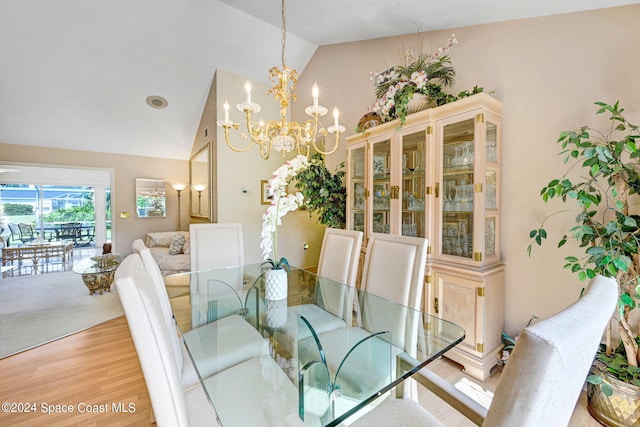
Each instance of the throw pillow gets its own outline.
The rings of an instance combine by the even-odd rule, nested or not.
[[[171,243],[169,247],[169,254],[174,255],[181,254],[185,239],[184,235],[180,234],[177,234],[172,237]]]
[[[185,241],[182,250],[183,253],[186,254],[190,254],[190,238],[186,236]]]

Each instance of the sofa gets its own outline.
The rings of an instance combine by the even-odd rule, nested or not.
[[[168,232],[152,232],[146,234],[144,242],[145,247],[149,248],[151,254],[158,265],[163,276],[191,271],[190,246],[189,232],[183,231],[170,231]],[[135,247],[136,242],[134,242],[134,251]]]

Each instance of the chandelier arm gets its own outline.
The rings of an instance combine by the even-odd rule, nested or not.
[[[272,145],[270,144],[263,144],[259,146],[259,148],[260,154],[263,160],[267,160],[270,157],[272,149]]]
[[[307,157],[309,157],[310,151],[310,145],[305,143],[303,147],[300,143],[298,146],[298,153],[299,155],[303,155]]]
[[[235,126],[228,126],[224,126],[225,137],[225,141],[227,145],[232,151],[237,152],[244,152],[249,151],[252,147],[255,141],[251,140],[251,142],[246,148],[242,149],[233,146],[230,141],[229,134],[229,129],[232,127],[235,129],[238,129],[238,125],[236,123]]]
[[[271,121],[267,123],[267,127],[263,126],[258,123],[257,125],[251,121],[251,114],[249,110],[245,110],[246,121],[247,131],[253,143],[259,145],[262,152],[262,146],[268,142],[268,139],[264,139],[260,138],[260,134],[266,134],[265,130],[267,129]]]
[[[335,133],[335,140],[334,145],[332,149],[327,151],[321,149],[317,146],[315,138],[313,141],[312,139],[312,142],[313,146],[318,153],[325,155],[329,155],[335,152],[337,149],[339,145],[339,133]],[[328,135],[324,135],[322,139],[322,141],[326,141]]]

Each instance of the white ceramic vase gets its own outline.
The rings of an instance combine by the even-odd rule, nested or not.
[[[286,298],[279,300],[273,300],[269,299],[267,300],[266,317],[266,322],[268,327],[275,328],[280,328],[284,326],[287,322],[287,299]]]
[[[287,271],[284,269],[273,269],[265,271],[265,298],[268,300],[281,300],[287,298],[287,289],[288,285],[287,278]]]
[[[427,96],[419,93],[414,93],[412,97],[409,101],[407,107],[407,113],[410,114],[420,111],[424,110],[424,109],[428,108],[430,100]]]

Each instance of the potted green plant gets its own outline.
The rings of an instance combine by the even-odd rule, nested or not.
[[[315,152],[309,156],[308,166],[304,169],[300,170],[295,177],[295,187],[304,195],[304,202],[310,213],[317,213],[319,222],[329,227],[338,228],[344,228],[346,223],[346,190],[343,181],[345,175],[344,162],[340,163],[333,173],[327,168],[322,154]]]
[[[558,140],[567,170],[562,176],[552,180],[540,191],[544,203],[554,198],[574,206],[578,212],[575,222],[559,240],[558,247],[562,246],[570,239],[574,239],[584,251],[578,255],[566,257],[564,267],[577,274],[581,281],[600,275],[615,277],[619,285],[619,308],[614,316],[620,343],[613,342],[610,329],[606,335],[606,342],[597,355],[588,383],[589,412],[598,420],[609,425],[629,425],[638,421],[639,409],[631,409],[633,420],[616,419],[617,415],[624,416],[628,409],[617,414],[607,406],[616,403],[608,397],[619,391],[614,387],[618,380],[637,394],[629,400],[640,406],[639,332],[629,321],[631,312],[638,309],[640,298],[640,211],[637,198],[640,191],[640,133],[638,127],[627,120],[618,102],[612,105],[597,101],[597,114],[608,113],[612,127],[605,133],[584,125],[578,130],[562,132]],[[529,232],[533,242],[527,247],[530,255],[533,245],[542,245],[547,236],[545,223],[553,214],[537,228]]]

